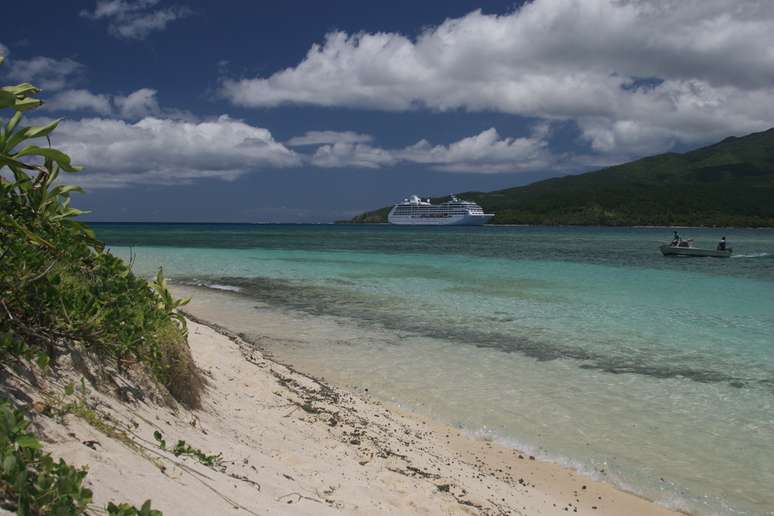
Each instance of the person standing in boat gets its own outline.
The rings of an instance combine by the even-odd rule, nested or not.
[[[674,230],[673,233],[673,238],[671,242],[671,246],[675,247],[679,245],[681,241],[681,238],[676,230]]]
[[[727,246],[726,237],[724,236],[723,235],[717,246],[717,250],[719,251],[723,251],[727,250]]]

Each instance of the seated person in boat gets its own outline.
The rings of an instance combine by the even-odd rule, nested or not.
[[[727,245],[726,238],[727,237],[723,236],[717,245],[717,250],[719,251],[723,251],[727,250]]]

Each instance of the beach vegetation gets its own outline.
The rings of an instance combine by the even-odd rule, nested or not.
[[[150,500],[147,500],[138,510],[138,508],[127,503],[122,503],[117,505],[112,502],[109,503],[107,507],[107,513],[111,516],[161,516],[162,514],[160,511],[152,509]]]
[[[221,453],[215,454],[208,454],[200,449],[193,447],[184,440],[178,440],[173,447],[168,447],[162,433],[157,430],[152,434],[159,447],[164,450],[173,453],[176,457],[185,456],[193,458],[202,464],[213,469],[221,471],[225,469]]]
[[[142,451],[131,436],[90,405],[87,399],[87,392],[86,381],[82,377],[80,385],[76,387],[73,383],[67,384],[62,392],[56,392],[45,396],[46,407],[52,416],[58,419],[61,423],[65,423],[65,417],[69,414],[79,418],[104,435],[122,444],[143,456]]]
[[[30,422],[20,410],[12,408],[9,402],[2,400],[0,404],[0,508],[11,511],[23,516],[42,514],[61,514],[76,515],[89,513],[93,507],[93,492],[83,485],[88,472],[86,468],[77,468],[67,464],[63,459],[56,460],[48,453],[43,451],[41,441],[29,430]],[[160,516],[161,512],[151,509],[151,501],[147,501],[138,509],[126,503],[117,504],[111,503],[106,507],[108,514],[126,516]]]
[[[5,361],[12,359],[34,360],[41,367],[48,366],[58,354],[75,345],[115,363],[119,368],[142,367],[180,402],[190,407],[198,407],[203,382],[189,352],[185,320],[177,311],[187,301],[172,298],[161,270],[151,283],[135,275],[124,261],[110,253],[87,226],[76,218],[82,211],[70,205],[70,195],[82,191],[79,186],[63,184],[60,175],[81,172],[68,155],[51,146],[59,120],[45,121],[39,125],[24,125],[24,113],[41,105],[38,88],[27,83],[0,88],[0,113],[7,112],[7,118],[0,117],[0,286],[0,356]]]

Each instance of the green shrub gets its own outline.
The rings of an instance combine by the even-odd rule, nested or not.
[[[82,485],[87,474],[87,470],[72,467],[62,460],[55,461],[50,454],[42,451],[42,445],[36,437],[27,431],[30,423],[20,411],[12,409],[7,401],[1,400],[0,408],[0,507],[15,511],[20,515],[54,514],[69,515],[85,514],[93,499],[93,492]],[[126,503],[116,505],[111,502],[107,507],[107,514],[125,516],[161,516],[161,512],[151,509],[150,501],[146,501],[140,510]]]
[[[121,368],[140,363],[179,401],[191,407],[198,407],[202,381],[191,357],[184,320],[175,310],[187,301],[172,299],[161,272],[152,284],[135,276],[123,261],[107,252],[89,228],[73,219],[82,212],[70,206],[70,194],[82,190],[78,187],[58,183],[60,172],[73,173],[80,171],[65,153],[50,147],[50,141],[59,120],[38,127],[22,126],[22,111],[39,107],[42,102],[34,96],[40,91],[29,83],[0,88],[0,109],[13,112],[7,123],[0,119],[0,291],[0,356],[34,358],[44,367],[59,347],[76,343],[102,356],[115,359]],[[43,147],[28,142],[46,138],[49,146]]]
[[[126,503],[122,503],[118,505],[110,502],[107,507],[107,511],[110,516],[163,516],[160,511],[152,509],[150,500],[148,500],[139,509]]]
[[[40,442],[33,434],[26,432],[29,424],[20,411],[11,409],[8,401],[0,401],[0,458],[2,462],[2,475],[0,479],[0,494],[5,507],[14,510],[20,515],[37,514],[82,514],[92,500],[92,492],[81,485],[86,475],[86,470],[71,467],[61,460],[57,462],[47,453],[42,451]]]

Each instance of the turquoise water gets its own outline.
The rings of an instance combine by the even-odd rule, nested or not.
[[[161,265],[176,282],[227,290],[212,296],[230,296],[229,309],[249,314],[258,301],[302,317],[323,336],[339,330],[341,336],[271,349],[276,356],[343,384],[369,387],[370,392],[408,405],[459,426],[571,466],[667,504],[705,514],[774,514],[774,230],[684,230],[680,233],[710,247],[724,233],[737,253],[730,259],[662,257],[656,247],[672,235],[667,229],[539,228],[400,228],[385,226],[127,225],[99,225],[96,233],[125,258],[133,248],[136,271],[148,275]],[[242,317],[238,331],[250,332],[250,317]]]

